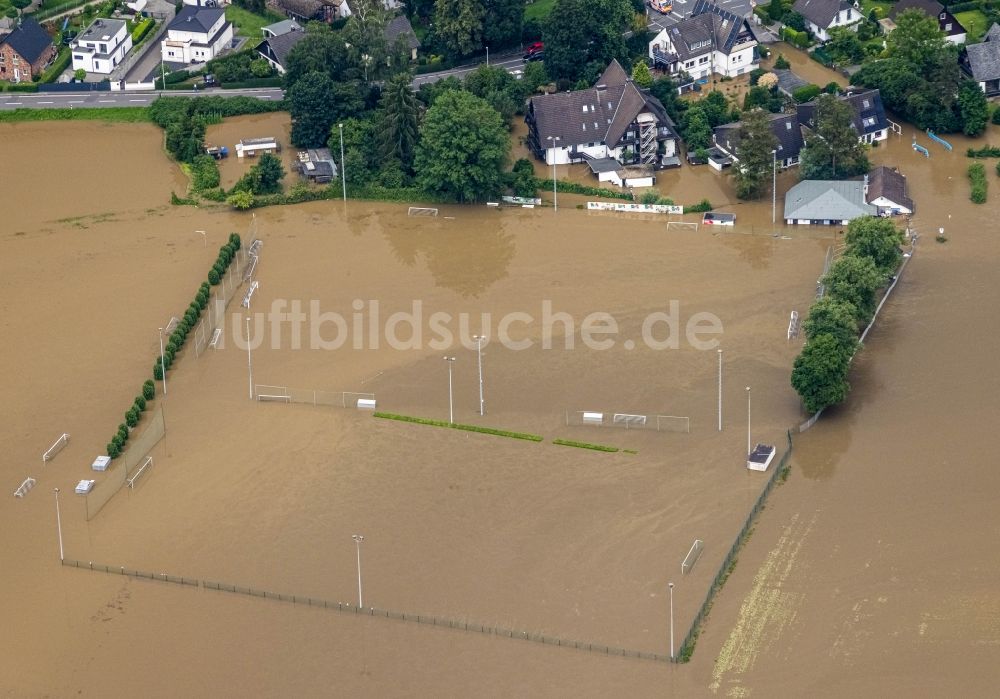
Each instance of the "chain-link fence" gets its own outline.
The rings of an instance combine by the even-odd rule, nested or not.
[[[199,358],[213,341],[213,337],[216,331],[221,330],[224,326],[226,308],[243,283],[243,277],[251,258],[247,253],[245,249],[241,247],[237,252],[233,262],[222,277],[219,284],[213,288],[204,316],[195,328],[193,333],[195,354]]]
[[[690,422],[689,417],[668,415],[619,413],[602,411],[571,411],[565,413],[565,425],[571,426],[614,427],[625,429],[651,430],[662,432],[675,432],[690,433]]]
[[[348,408],[374,408],[375,393],[330,391],[307,389],[273,385],[255,384],[254,393],[256,400],[264,402],[268,401],[277,402],[310,404],[317,406],[326,406]]]
[[[91,520],[127,481],[131,477],[137,472],[149,453],[165,434],[165,423],[162,406],[152,413],[150,421],[141,434],[130,438],[128,448],[117,463],[113,462],[113,466],[105,472],[105,477],[85,496],[86,520]]]

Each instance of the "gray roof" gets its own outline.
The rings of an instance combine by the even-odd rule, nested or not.
[[[282,9],[296,16],[308,19],[316,18],[321,14],[324,3],[319,0],[278,0],[278,6]]]
[[[271,37],[283,35],[293,31],[301,30],[303,28],[294,20],[290,19],[286,19],[266,26],[261,29],[265,34],[265,36]]]
[[[676,129],[659,100],[634,85],[633,81],[629,80],[623,84],[607,85],[600,83],[590,89],[536,96],[530,100],[528,121],[532,124],[541,147],[549,148],[548,137],[559,138],[559,146],[564,147],[601,141],[611,148],[618,144],[628,127],[642,111],[652,112],[657,119],[659,127],[669,129],[672,135],[676,133]]]
[[[591,170],[595,174],[618,171],[622,168],[622,164],[617,160],[613,158],[596,158],[584,157]]]
[[[727,54],[731,51],[738,37],[745,32],[752,39],[756,40],[744,18],[738,16],[706,0],[698,0],[688,18],[682,20],[667,30],[670,40],[679,59],[683,61],[693,56],[704,54],[713,48]]]
[[[384,37],[387,43],[391,47],[401,37],[405,38],[408,46],[411,50],[420,48],[421,43],[414,32],[409,20],[405,15],[398,15],[388,22],[384,29]]]
[[[844,0],[796,0],[791,9],[821,28],[828,28],[839,12],[853,7],[853,4]]]
[[[896,19],[901,12],[908,10],[920,10],[929,17],[933,17],[938,19],[940,29],[947,36],[954,36],[967,33],[965,27],[940,3],[935,0],[899,0],[893,7],[889,14],[889,18]]]
[[[778,141],[777,160],[783,160],[793,158],[797,158],[803,146],[802,130],[797,114],[769,114],[770,129]],[[714,128],[713,137],[718,146],[730,153],[734,153],[741,139],[740,132],[743,125],[741,121]]]
[[[994,38],[980,43],[967,45],[965,49],[968,66],[973,78],[979,82],[985,82],[1000,79],[1000,39]],[[998,25],[992,25],[991,32]]]
[[[868,194],[867,199],[869,203],[877,198],[882,197],[892,202],[903,206],[911,211],[915,211],[912,199],[906,195],[906,178],[897,169],[881,166],[872,171],[868,177]]]
[[[257,45],[257,51],[274,60],[283,67],[289,53],[294,46],[306,37],[306,32],[299,30],[294,30],[277,36],[269,37]]]
[[[866,203],[864,195],[864,182],[856,180],[840,181],[806,180],[795,185],[785,194],[784,218],[796,220],[849,220],[863,216],[877,214],[876,208]]]
[[[988,41],[1000,39],[1000,25],[993,23],[989,29],[986,33],[983,40]]]
[[[875,89],[849,93],[838,97],[840,101],[845,102],[851,106],[854,113],[852,120],[852,124],[859,135],[869,134],[888,128],[888,122],[879,90]],[[812,128],[816,107],[816,101],[797,105],[797,111],[800,122],[805,126]]]
[[[31,64],[35,63],[53,43],[51,38],[45,30],[31,17],[24,17],[20,27],[15,29],[0,41],[0,43],[8,45],[23,59]]]
[[[108,41],[126,25],[125,21],[113,19],[98,18],[80,34],[76,37],[76,41]]]
[[[595,83],[595,85],[613,86],[623,85],[630,81],[630,76],[626,73],[624,69],[616,59],[612,60]]]
[[[774,69],[772,71],[778,79],[778,89],[782,92],[790,96],[793,91],[810,83],[799,76],[789,69]]]
[[[224,9],[185,5],[182,9],[168,25],[167,30],[209,33],[219,18],[224,16]]]

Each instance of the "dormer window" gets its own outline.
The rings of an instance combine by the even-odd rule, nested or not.
[[[862,103],[863,104],[863,108],[866,109],[870,108],[870,102],[868,99],[864,99]]]
[[[587,113],[588,112],[588,108],[587,105],[583,105],[582,107],[582,111],[583,113]]]
[[[791,122],[785,122],[786,130],[790,131],[792,129],[792,125]]]

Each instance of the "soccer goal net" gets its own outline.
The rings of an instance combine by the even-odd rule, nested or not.
[[[667,230],[680,230],[697,231],[699,227],[699,223],[695,222],[675,221],[669,221],[667,224]]]
[[[416,207],[408,207],[408,216],[438,216],[438,208]]]

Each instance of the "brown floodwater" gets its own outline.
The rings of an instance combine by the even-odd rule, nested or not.
[[[11,221],[0,237],[5,339],[0,355],[6,452],[0,470],[11,491],[29,474],[39,481],[27,498],[0,500],[4,544],[0,691],[9,696],[223,696],[604,695],[762,696],[990,693],[1000,637],[995,501],[989,430],[1000,409],[989,360],[998,341],[988,320],[997,245],[990,210],[968,204],[963,139],[953,155],[933,146],[929,160],[913,156],[908,134],[874,151],[873,159],[901,165],[916,200],[920,250],[853,371],[851,400],[797,439],[791,480],[777,490],[713,611],[690,665],[673,667],[594,655],[63,568],[58,565],[52,487],[61,487],[67,557],[347,601],[357,592],[352,533],[364,533],[365,603],[667,653],[666,581],[674,581],[678,641],[762,482],[739,465],[746,438],[744,385],[753,385],[753,436],[780,444],[784,428],[802,417],[787,374],[799,344],[784,340],[788,311],[807,309],[824,254],[837,231],[771,228],[769,202],[737,204],[728,181],[706,168],[674,170],[665,186],[682,201],[711,198],[738,214],[735,231],[668,231],[662,218],[578,211],[574,196],[558,211],[444,207],[439,218],[407,218],[405,205],[327,202],[259,211],[256,225],[265,242],[254,309],[296,298],[348,316],[354,299],[379,300],[384,317],[421,299],[428,313],[540,313],[543,300],[576,317],[605,310],[618,320],[623,337],[636,338],[643,318],[678,299],[682,321],[698,310],[719,315],[725,352],[724,432],[715,431],[715,353],[693,350],[509,350],[490,344],[485,351],[487,416],[479,418],[474,351],[455,347],[455,420],[617,445],[638,453],[610,455],[378,421],[354,412],[248,401],[246,356],[228,330],[225,347],[200,359],[184,355],[168,378],[167,437],[153,452],[157,464],[134,491],[123,491],[90,523],[72,489],[121,418],[157,353],[157,328],[188,302],[227,233],[249,229],[250,215],[163,205],[183,180],[163,154],[157,129],[73,123],[0,128],[0,158],[23,164],[31,178],[0,194]],[[386,409],[447,420],[447,371],[438,349],[292,350],[290,328],[280,327],[277,346],[253,350],[256,381],[312,389],[374,391]],[[690,435],[565,427],[566,410],[690,415]],[[68,151],[115,164],[127,175],[114,189],[55,175],[41,166]],[[707,541],[703,558],[688,577],[676,569],[694,537]],[[43,467],[40,454],[63,431],[73,435],[69,447]],[[25,207],[44,188],[47,207]],[[947,228],[948,244],[932,242],[938,226]]]

